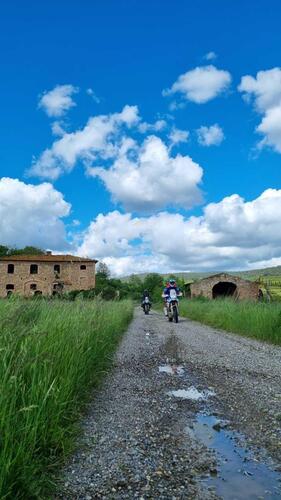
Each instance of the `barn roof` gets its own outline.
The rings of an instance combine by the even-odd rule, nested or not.
[[[86,258],[71,255],[59,254],[61,255],[45,254],[40,255],[12,255],[8,256],[0,257],[0,261],[12,261],[35,262],[89,262],[87,263],[93,262],[97,263],[98,261],[94,259]]]
[[[211,279],[218,278],[222,278],[227,281],[235,280],[238,281],[250,282],[253,283],[253,281],[249,280],[248,280],[237,275],[232,275],[228,273],[222,272],[223,273],[218,273],[201,279],[196,282],[196,283],[204,281],[207,281]]]

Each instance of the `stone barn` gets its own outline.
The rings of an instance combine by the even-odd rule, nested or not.
[[[23,296],[29,297],[33,295],[41,295],[48,296],[55,295],[74,290],[87,290],[95,287],[95,265],[97,261],[93,259],[83,258],[71,255],[53,255],[49,251],[47,254],[39,255],[20,255],[0,257],[0,297],[5,297],[14,293]]]
[[[210,299],[214,299],[222,297],[232,297],[241,300],[258,300],[260,297],[260,287],[259,283],[243,279],[237,276],[230,275],[225,273],[220,273],[195,282],[190,285],[191,291],[191,298],[200,297],[205,297]]]

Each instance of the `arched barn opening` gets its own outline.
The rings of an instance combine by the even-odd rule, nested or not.
[[[224,297],[229,297],[233,296],[237,288],[236,284],[235,284],[231,282],[220,282],[215,285],[214,286],[212,290],[212,295],[213,299]]]

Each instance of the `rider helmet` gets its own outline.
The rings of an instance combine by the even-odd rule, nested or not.
[[[170,279],[169,282],[169,283],[171,286],[175,286],[176,282],[174,279]]]

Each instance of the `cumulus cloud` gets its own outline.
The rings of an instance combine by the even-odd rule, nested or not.
[[[119,146],[118,140],[120,131],[123,126],[129,128],[139,121],[138,110],[137,106],[125,106],[121,112],[107,115],[100,115],[90,118],[84,128],[71,133],[65,132],[62,137],[54,142],[51,148],[45,150],[37,160],[33,164],[28,172],[31,175],[54,180],[65,172],[70,172],[78,161],[82,161],[86,165],[98,159],[106,160],[116,156]]]
[[[49,91],[45,91],[40,98],[38,106],[44,110],[49,117],[60,117],[65,114],[68,110],[76,105],[72,98],[73,94],[78,93],[78,88],[71,85],[57,85],[53,90]]]
[[[224,138],[224,134],[222,128],[217,124],[215,124],[209,127],[205,126],[201,126],[197,131],[198,143],[206,147],[213,145],[220,145]]]
[[[225,90],[227,89],[231,82],[231,76],[228,71],[220,70],[211,64],[206,66],[198,67],[183,74],[178,78],[171,88],[163,91],[163,95],[166,96],[172,95],[179,92],[186,100],[200,104],[208,102],[216,97]]]
[[[67,247],[64,223],[61,219],[69,214],[71,206],[64,199],[62,194],[58,191],[49,183],[43,183],[38,185],[26,184],[16,179],[8,178],[2,178],[0,181],[0,240],[1,244],[21,247],[28,245],[34,245],[44,248],[66,249]]]
[[[209,51],[211,52],[206,53],[204,57],[204,59],[208,61],[215,60],[217,58],[217,54],[213,51]]]
[[[112,195],[114,200],[122,203],[126,209],[131,210],[149,211],[167,206],[181,206],[189,208],[201,202],[201,193],[199,187],[203,173],[203,169],[188,156],[177,155],[171,156],[169,149],[161,139],[152,135],[147,138],[141,147],[136,146],[135,142],[126,140],[119,152],[119,156],[110,168],[95,167],[87,169],[89,174],[100,178]]]
[[[60,136],[60,137],[64,135],[65,131],[63,127],[63,123],[59,121],[54,121],[52,124],[52,131],[53,135]]]
[[[171,131],[169,135],[169,139],[171,142],[171,144],[172,146],[178,144],[182,142],[187,142],[190,134],[189,131],[177,129],[175,126]]]
[[[83,236],[83,240],[78,253],[103,259],[117,275],[149,271],[168,272],[174,270],[213,270],[257,267],[259,262],[266,264],[281,258],[281,223],[279,214],[281,210],[281,190],[268,189],[253,201],[246,201],[237,194],[224,198],[220,203],[212,203],[206,206],[202,216],[187,218],[180,214],[164,212],[148,217],[137,217],[115,211],[106,215],[99,215],[90,225]]]
[[[281,154],[281,68],[277,67],[272,69],[264,71],[259,71],[255,77],[248,75],[242,77],[238,90],[243,93],[244,98],[248,101],[253,100],[256,111],[262,115],[262,119],[261,122],[256,129],[256,131],[264,136],[261,142],[260,140],[259,147],[269,146]]]
[[[146,122],[142,122],[140,123],[138,128],[141,133],[154,132],[152,131],[158,132],[162,130],[167,127],[167,123],[165,120],[161,119],[159,120],[152,124],[150,124]]]

